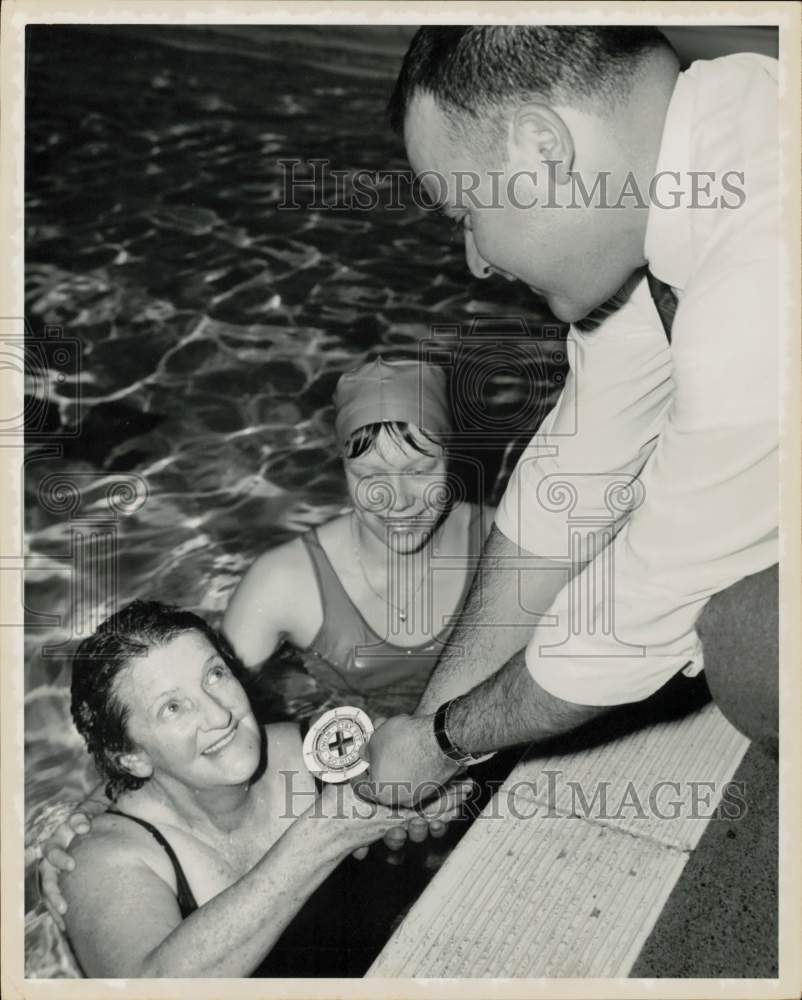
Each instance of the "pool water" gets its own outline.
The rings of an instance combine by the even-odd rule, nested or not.
[[[507,457],[502,441],[483,449],[476,498],[497,495],[515,449],[525,442],[558,390],[564,363],[559,336],[528,292],[498,279],[473,281],[443,222],[420,208],[282,210],[282,159],[328,158],[339,171],[406,169],[401,145],[384,124],[384,106],[410,32],[401,28],[269,27],[179,28],[37,26],[27,29],[26,310],[34,339],[55,328],[78,345],[79,362],[62,381],[48,375],[26,466],[26,554],[39,561],[26,578],[26,844],[56,822],[59,804],[78,800],[97,781],[70,720],[68,655],[81,631],[137,596],[155,597],[200,611],[217,622],[240,575],[259,553],[340,512],[347,504],[344,480],[333,446],[331,394],[339,372],[374,357],[415,357],[435,325],[458,326],[476,339],[485,369],[471,374],[493,426],[512,427]],[[255,696],[263,718],[301,718],[337,699],[304,673],[302,659],[286,649],[277,654],[273,683]],[[76,975],[68,950],[36,899],[34,851],[27,851],[27,975],[37,977]],[[509,346],[495,368],[483,350],[498,329],[512,331]],[[109,514],[107,492],[116,486],[139,495]],[[63,502],[65,480],[77,495],[77,510]]]

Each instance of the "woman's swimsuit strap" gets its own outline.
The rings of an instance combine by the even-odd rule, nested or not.
[[[112,809],[108,809],[106,813],[127,818],[137,823],[150,833],[165,851],[171,862],[175,873],[177,889],[177,900],[183,920],[199,907],[187,880],[181,865],[171,845],[159,830],[152,824],[129,814]]]

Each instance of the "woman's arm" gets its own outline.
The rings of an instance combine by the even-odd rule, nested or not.
[[[120,836],[106,835],[81,840],[75,847],[76,868],[63,879],[69,908],[67,923],[69,937],[84,970],[89,977],[135,978],[158,977],[247,977],[266,955],[305,901],[351,850],[380,838],[415,815],[409,809],[396,812],[358,798],[348,784],[327,787],[319,799],[275,842],[253,869],[182,921],[173,890],[145,861],[137,844],[121,845]]]
[[[247,669],[254,672],[275,652],[284,636],[300,646],[308,644],[320,626],[322,611],[313,568],[300,540],[296,539],[262,555],[253,563],[236,588],[223,618],[222,629]]]

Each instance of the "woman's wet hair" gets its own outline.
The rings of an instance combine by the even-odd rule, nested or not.
[[[442,445],[438,439],[415,425],[399,421],[387,421],[367,424],[355,430],[347,439],[344,446],[344,457],[349,460],[358,458],[368,453],[375,448],[381,436],[385,435],[396,445],[426,456],[437,458],[442,454]],[[427,444],[431,446],[432,450],[427,450]]]
[[[117,678],[135,659],[163,646],[180,634],[195,631],[204,636],[238,678],[242,677],[242,667],[225,637],[197,614],[155,601],[136,600],[102,623],[92,635],[81,642],[72,659],[71,702],[72,716],[100,775],[106,782],[106,794],[113,801],[122,791],[139,789],[146,780],[130,774],[119,762],[119,756],[136,750],[127,732],[128,708],[119,698],[116,688]]]

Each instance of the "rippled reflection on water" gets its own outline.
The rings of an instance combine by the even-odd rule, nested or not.
[[[28,318],[35,333],[54,325],[82,343],[80,380],[55,385],[45,425],[57,435],[83,420],[80,438],[63,437],[61,457],[33,452],[26,471],[27,552],[49,562],[27,576],[26,699],[26,806],[28,842],[55,818],[48,810],[58,802],[79,799],[95,780],[69,718],[66,660],[40,650],[67,641],[73,600],[69,521],[40,502],[38,491],[44,475],[80,475],[90,501],[117,477],[135,473],[147,484],[148,499],[137,513],[118,519],[118,602],[149,595],[218,616],[241,572],[259,552],[339,512],[345,503],[344,483],[332,446],[330,397],[338,372],[374,355],[411,356],[433,323],[466,324],[478,315],[524,315],[531,325],[540,319],[530,298],[503,282],[473,282],[439,221],[420,211],[278,211],[282,158],[330,158],[335,169],[402,169],[402,150],[383,123],[383,108],[405,41],[395,29],[240,28],[225,34],[204,29],[94,29],[29,27],[27,114],[26,293]],[[547,378],[554,341],[530,343],[520,350],[518,370],[506,368],[485,390],[493,414],[515,414],[531,396],[530,381],[537,378],[540,413],[553,386]],[[28,865],[28,976],[71,975],[68,955],[39,908]],[[290,663],[274,712],[297,714],[327,696]],[[92,573],[91,556],[77,572]]]

